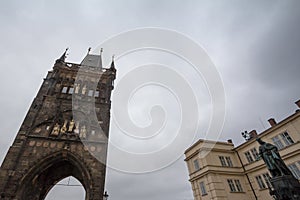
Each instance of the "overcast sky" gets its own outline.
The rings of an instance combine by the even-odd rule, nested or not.
[[[226,140],[232,138],[236,146],[244,140],[240,135],[240,131],[256,129],[259,133],[269,126],[266,120],[273,116],[278,122],[297,110],[294,102],[300,98],[300,64],[300,0],[286,1],[267,0],[247,1],[241,0],[213,1],[189,0],[185,1],[173,0],[151,1],[153,0],[105,1],[95,0],[89,1],[66,0],[36,1],[31,0],[23,1],[11,0],[0,2],[0,22],[1,26],[0,39],[0,59],[1,63],[0,72],[1,97],[0,102],[0,161],[1,163],[17,132],[22,121],[46,74],[52,67],[54,62],[62,53],[66,47],[70,48],[68,62],[80,62],[86,53],[88,47],[96,48],[102,41],[118,33],[140,27],[157,27],[166,28],[178,31],[188,36],[204,47],[215,64],[224,83],[226,98],[226,118],[220,140]],[[183,156],[172,165],[156,172],[136,175],[123,173],[108,168],[106,186],[111,200],[168,200],[185,200],[192,199],[192,192],[186,167]],[[81,187],[67,188],[57,186],[57,190],[53,190],[48,199],[82,199],[83,193]],[[117,61],[116,67],[122,73],[121,67]]]

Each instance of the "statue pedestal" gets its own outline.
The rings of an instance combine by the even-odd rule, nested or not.
[[[300,184],[298,180],[291,175],[283,175],[285,176],[281,176],[272,178],[271,179],[270,181],[273,187],[273,195],[275,195],[277,200],[300,200]]]

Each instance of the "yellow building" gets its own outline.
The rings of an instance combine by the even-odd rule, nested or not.
[[[236,147],[233,144],[231,139],[226,142],[201,140],[198,141],[185,151],[186,161],[188,167],[189,175],[195,200],[256,200],[272,200],[268,188],[270,184],[269,181],[270,175],[263,160],[258,157],[258,149],[259,145],[254,138],[259,137],[264,141],[276,145],[282,158],[297,179],[300,180],[300,99],[296,103],[298,109],[295,113],[278,123],[272,118],[268,120],[271,127],[259,134],[254,130],[249,133],[246,142]]]

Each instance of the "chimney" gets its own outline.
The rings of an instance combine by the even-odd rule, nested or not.
[[[227,142],[231,144],[233,144],[233,143],[232,139],[228,139]]]
[[[277,123],[274,118],[270,118],[269,120],[268,118],[268,121],[272,128],[273,127],[277,124]]]
[[[300,107],[300,98],[299,100],[294,103],[298,106],[299,109]]]
[[[257,133],[256,130],[252,130],[252,132],[251,130],[249,134],[250,138],[251,139],[256,138],[257,137]]]

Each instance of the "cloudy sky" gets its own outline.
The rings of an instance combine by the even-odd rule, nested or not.
[[[0,1],[0,22],[1,26],[0,39],[0,59],[1,63],[0,72],[1,97],[0,102],[0,161],[1,163],[17,132],[22,121],[47,72],[66,47],[70,48],[68,61],[79,63],[86,53],[88,47],[96,48],[101,42],[118,33],[137,28],[146,27],[156,27],[165,28],[177,31],[191,38],[203,47],[214,63],[223,81],[226,97],[226,116],[224,126],[219,139],[224,140],[232,138],[236,146],[244,140],[240,135],[240,131],[256,129],[259,133],[269,126],[266,120],[273,116],[278,122],[296,110],[294,102],[300,98],[299,85],[300,65],[300,1],[287,1],[266,0],[249,1],[239,0],[215,1],[189,0],[185,1],[173,0],[151,1],[152,0],[106,1],[95,0],[87,1],[68,0],[36,1],[31,0],[25,1]],[[177,161],[168,167],[155,172],[142,174],[130,174],[108,169],[106,182],[106,186],[111,200],[164,200],[168,199],[179,200],[187,200],[192,199],[192,191],[189,183],[187,170],[182,155]],[[57,186],[49,195],[48,199],[83,199],[84,192],[81,187],[65,187]],[[121,75],[123,73],[121,60],[115,64]],[[111,135],[116,135],[112,128]],[[138,96],[136,101],[141,100]]]

